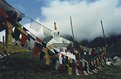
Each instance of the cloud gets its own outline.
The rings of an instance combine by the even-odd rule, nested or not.
[[[121,7],[119,6],[117,6],[119,0],[96,0],[93,2],[89,3],[88,4],[86,0],[81,1],[77,0],[78,1],[74,2],[73,3],[66,0],[67,1],[56,0],[52,0],[49,6],[43,7],[41,8],[42,16],[46,17],[45,18],[45,20],[41,20],[40,23],[49,28],[53,30],[54,26],[54,22],[58,23],[57,24],[57,27],[61,34],[67,34],[71,35],[71,29],[69,19],[70,15],[72,17],[74,30],[75,39],[80,40],[86,39],[91,40],[98,36],[102,36],[102,32],[100,22],[101,18],[103,21],[105,32],[107,37],[108,36],[112,33],[120,34],[121,33],[120,29],[121,29],[120,25],[121,27]]]

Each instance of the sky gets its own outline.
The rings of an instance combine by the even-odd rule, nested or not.
[[[74,32],[75,39],[79,41],[85,39],[92,40],[96,37],[101,36],[103,36],[101,27],[100,20],[102,20],[106,36],[110,36],[112,34],[121,34],[121,0],[6,0],[9,4],[13,6],[17,9],[25,14],[25,15],[30,17],[37,21],[48,28],[52,30],[53,30],[54,26],[54,22],[56,22],[58,30],[62,34],[72,35],[71,33],[70,16],[72,17],[73,28]],[[27,27],[28,23],[27,24],[23,24]]]

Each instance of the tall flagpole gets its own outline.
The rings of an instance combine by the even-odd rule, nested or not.
[[[70,21],[72,34],[73,41],[72,44],[72,51],[74,54],[74,34],[72,22],[72,18],[70,16]]]
[[[54,30],[57,30],[56,23],[55,21],[54,24]]]
[[[107,45],[106,40],[105,33],[102,20],[99,22],[101,22],[102,32],[103,30],[103,35],[105,43],[106,50],[107,52]]]

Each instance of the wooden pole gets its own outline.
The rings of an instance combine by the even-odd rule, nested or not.
[[[54,24],[54,30],[57,30],[56,23],[55,21]]]
[[[72,45],[72,53],[74,53],[74,34],[72,22],[72,18],[70,16],[70,21],[72,34],[72,40],[73,38]]]
[[[106,49],[107,51],[107,45],[106,40],[105,33],[102,20],[101,21],[101,25],[103,33],[104,40]]]
[[[12,45],[12,27],[13,27],[11,23],[8,21],[6,21],[6,41],[7,45]]]

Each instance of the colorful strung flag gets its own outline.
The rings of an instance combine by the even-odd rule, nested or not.
[[[23,34],[22,33],[22,37],[20,41],[21,42],[21,46],[24,46],[27,42],[27,35]]]
[[[57,50],[53,49],[56,55],[57,54],[59,53]]]
[[[55,55],[54,51],[52,50],[54,49],[48,49],[48,54],[51,56]]]
[[[20,32],[16,27],[15,27],[13,31],[12,36],[16,41],[19,40]]]
[[[38,42],[42,42],[42,40],[40,38],[36,37],[36,41]]]
[[[28,38],[34,40],[35,42],[35,39],[32,35],[28,34]]]
[[[51,35],[52,31],[51,30],[45,27],[43,27],[43,32],[45,36],[51,36],[52,34]]]
[[[50,63],[50,59],[51,57],[48,53],[48,49],[45,47],[44,46],[42,50],[45,54],[45,60],[47,65],[51,64]]]
[[[72,75],[72,59],[71,58],[67,59],[69,60],[68,63],[68,74],[71,75]]]
[[[34,56],[37,57],[39,56],[40,49],[42,49],[42,45],[39,43],[35,42],[34,52]]]
[[[34,57],[38,57],[39,53],[39,49],[35,43],[34,52]]]
[[[78,60],[76,60],[76,75],[80,75],[80,72],[79,72],[81,68],[80,63],[80,61]]]
[[[31,19],[31,21],[30,28],[37,32],[39,32],[42,28],[43,30],[43,26],[37,22]]]
[[[56,48],[59,47],[57,48],[66,47],[71,43],[69,40],[67,40],[64,38],[58,35],[56,36],[47,43],[47,46],[51,46],[52,48]]]
[[[29,29],[28,31],[24,26],[23,29],[27,34],[27,38],[30,42],[30,39],[35,40],[35,38],[31,35],[33,34],[29,33]]]
[[[9,17],[7,13],[0,7],[0,15],[5,18],[8,18]]]

